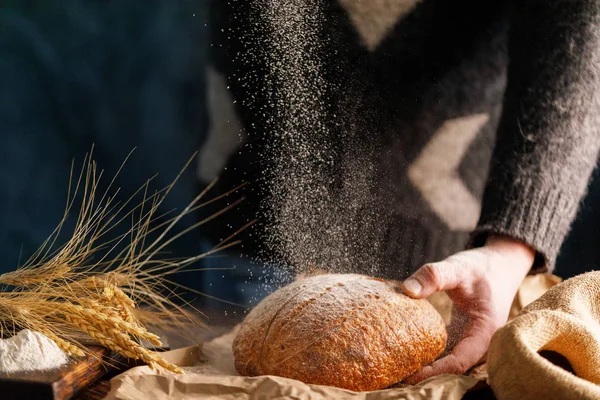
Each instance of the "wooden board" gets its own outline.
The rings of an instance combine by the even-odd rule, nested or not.
[[[70,399],[79,391],[92,384],[105,375],[115,369],[123,369],[129,367],[123,362],[115,361],[113,354],[101,347],[90,347],[91,353],[84,359],[73,362],[58,369],[43,371],[26,372],[15,374],[0,374],[0,398],[20,399],[65,400]]]

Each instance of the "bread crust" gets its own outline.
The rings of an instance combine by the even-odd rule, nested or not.
[[[405,295],[397,284],[357,274],[326,274],[299,280],[269,295],[250,312],[242,323],[233,344],[236,370],[243,376],[274,375],[298,380],[306,383],[333,386],[355,391],[367,391],[383,389],[397,383],[435,360],[445,350],[447,334],[443,318],[428,301],[412,299]]]

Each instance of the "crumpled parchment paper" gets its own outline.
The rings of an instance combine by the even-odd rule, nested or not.
[[[176,374],[166,371],[154,371],[146,366],[136,367],[117,376],[111,380],[111,390],[104,399],[108,400],[214,399],[235,400],[256,399],[324,399],[381,400],[393,399],[398,400],[458,400],[478,383],[485,382],[487,376],[486,365],[482,364],[471,371],[469,375],[443,375],[431,378],[414,386],[402,385],[384,390],[369,392],[354,392],[332,387],[305,384],[298,381],[274,376],[242,377],[235,372],[232,345],[236,332],[235,327],[232,331],[209,342],[168,352],[162,354],[167,360],[183,368],[185,374]],[[525,306],[542,295],[551,287],[561,282],[559,277],[551,275],[534,275],[526,278],[515,299],[510,315],[511,319]],[[443,292],[429,299],[449,325],[452,308],[450,300]]]

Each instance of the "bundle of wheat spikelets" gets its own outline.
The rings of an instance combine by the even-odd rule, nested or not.
[[[72,179],[70,186],[75,188],[69,199],[64,218],[56,230],[38,251],[26,264],[14,271],[0,275],[0,338],[12,336],[22,329],[31,329],[47,336],[66,352],[75,357],[81,357],[90,352],[85,344],[91,340],[125,357],[142,361],[154,368],[160,367],[173,372],[182,372],[178,367],[164,360],[158,353],[147,348],[144,341],[158,347],[162,345],[159,337],[147,328],[152,327],[163,332],[180,329],[188,324],[202,324],[201,314],[190,306],[176,303],[177,295],[168,276],[179,271],[203,257],[237,243],[231,240],[239,231],[223,241],[212,251],[193,258],[180,260],[161,260],[157,257],[163,248],[186,231],[167,240],[166,236],[181,218],[209,202],[201,202],[210,187],[205,190],[181,213],[156,227],[151,228],[157,209],[173,185],[151,195],[144,192],[143,201],[125,214],[135,221],[125,236],[103,240],[115,224],[123,223],[123,218],[116,220],[128,204],[116,204],[114,199],[105,195],[98,199],[96,193],[101,176],[90,156],[86,158],[83,169],[77,180]],[[61,227],[72,209],[75,194],[83,192],[83,199],[75,230],[70,240],[56,250],[52,250]],[[91,257],[101,249],[107,254],[125,242],[125,249],[109,257],[105,255],[96,260]],[[146,243],[149,233],[161,229],[156,240]],[[219,214],[237,205],[237,201],[224,208]],[[137,192],[147,190],[148,184]]]

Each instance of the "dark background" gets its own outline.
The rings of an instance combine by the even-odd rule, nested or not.
[[[126,200],[149,178],[157,174],[150,187],[152,192],[170,184],[188,160],[204,143],[210,122],[207,111],[206,68],[210,61],[211,30],[218,30],[219,20],[209,19],[210,0],[42,0],[18,1],[4,0],[0,9],[0,273],[12,270],[29,258],[60,222],[65,207],[72,161],[78,174],[86,154],[94,147],[93,157],[106,174],[99,191],[107,190],[108,184],[130,152],[136,148],[115,183],[119,199]],[[556,273],[566,278],[595,268],[600,262],[600,174],[596,173],[588,195],[559,257]],[[197,290],[208,290],[213,295],[235,301],[244,298],[239,294],[249,274],[212,274],[210,285],[205,271],[182,274],[177,280]],[[194,162],[184,173],[158,213],[183,209],[207,183],[198,179]],[[219,223],[218,219],[176,241],[169,249],[171,256],[183,257],[196,255],[212,247],[207,232]],[[194,267],[237,267],[246,271],[255,268],[232,256],[213,259]],[[59,242],[66,240],[76,221],[76,213],[71,213]],[[183,219],[177,230],[182,230],[198,221],[201,213]],[[113,235],[125,232],[131,226],[125,222]]]

